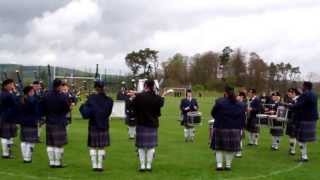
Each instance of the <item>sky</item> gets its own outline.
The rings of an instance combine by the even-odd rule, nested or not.
[[[284,61],[300,67],[304,74],[311,72],[320,73],[320,20],[320,0],[314,0],[186,0],[45,0],[0,0],[0,63],[15,63],[29,65],[45,65],[49,64],[82,69],[94,68],[96,63],[110,72],[128,72],[124,58],[128,52],[148,47],[159,51],[160,60],[164,61],[178,52],[188,56],[209,51],[221,51],[226,45],[234,49],[239,48],[246,52],[256,52],[267,62],[277,62]]]

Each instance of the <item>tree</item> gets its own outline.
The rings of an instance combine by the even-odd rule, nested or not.
[[[187,60],[186,62],[187,57],[183,56],[184,55],[178,53],[178,54],[175,55],[166,62],[165,61],[162,65],[164,70],[164,81],[167,86],[177,86],[186,85],[188,81]]]
[[[241,52],[240,48],[239,50],[238,48],[232,57],[231,63],[232,73],[232,77],[236,78],[235,79],[235,85],[239,86],[243,86],[246,79],[247,71],[247,66],[245,60],[245,55]]]
[[[259,91],[265,91],[267,90],[266,83],[268,71],[268,65],[262,60],[258,54],[253,52],[253,53],[250,54],[250,58],[248,68],[248,87],[251,87],[256,89]]]
[[[140,50],[137,52],[134,51],[128,54],[127,55],[125,58],[127,66],[129,67],[133,74],[135,76],[150,77],[153,70],[154,74],[154,76],[157,76],[157,73],[159,64],[158,59],[158,51],[149,49],[150,48],[146,48],[142,50]],[[139,75],[140,70],[142,70],[142,71]]]

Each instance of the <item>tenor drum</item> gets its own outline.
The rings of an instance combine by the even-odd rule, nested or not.
[[[187,125],[193,127],[193,126],[197,126],[201,125],[201,112],[200,112],[194,111],[196,112],[188,112],[187,115]]]

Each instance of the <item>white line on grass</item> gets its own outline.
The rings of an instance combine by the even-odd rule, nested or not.
[[[297,165],[291,168],[284,170],[282,170],[274,171],[268,174],[262,175],[262,174],[257,176],[249,177],[240,177],[225,179],[223,180],[249,180],[264,179],[277,175],[290,172],[295,170],[302,166],[303,163],[298,163]],[[0,171],[0,174],[9,176],[14,177],[21,177],[29,179],[35,179],[33,180],[43,179],[42,177],[32,176],[33,175],[19,174],[15,173],[7,172]],[[69,180],[73,179],[71,177],[67,178],[62,178],[49,176],[47,179],[54,180]]]
[[[6,172],[0,171],[0,174],[13,177],[21,177],[25,179],[32,179],[34,180],[43,179],[43,177],[39,177],[25,174],[20,174],[16,173]],[[70,177],[68,178],[63,178],[48,176],[47,179],[52,180],[68,180],[72,179]]]
[[[224,179],[227,180],[249,180],[264,179],[269,178],[273,176],[281,174],[290,172],[295,170],[302,166],[303,163],[299,163],[293,167],[290,168],[285,170],[272,171],[272,172],[268,174],[264,174],[264,175],[262,174],[257,176],[249,177],[242,177],[234,178]]]

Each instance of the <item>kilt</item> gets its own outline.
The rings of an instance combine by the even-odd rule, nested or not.
[[[241,143],[241,130],[239,129],[226,129],[214,128],[213,130],[213,134],[210,147],[211,147],[212,150],[226,151],[231,152],[237,152],[241,150],[240,141]]]
[[[295,138],[296,136],[296,124],[294,122],[290,122],[290,121],[287,123],[286,134],[287,135],[291,138]]]
[[[248,118],[247,121],[246,127],[247,131],[249,131],[251,133],[259,133],[260,131],[260,127],[258,125],[258,119],[256,118]]]
[[[278,129],[272,128],[270,129],[270,133],[272,136],[276,136],[279,137],[284,135],[284,130],[282,129]]]
[[[109,130],[105,130],[99,129],[95,127],[89,127],[88,130],[88,143],[87,141],[88,147],[97,148],[103,148],[107,146],[110,146],[110,141]]]
[[[296,133],[296,139],[300,142],[304,143],[305,142],[311,142],[316,141],[316,128],[317,122],[315,121],[299,121],[301,122],[297,122]]]
[[[3,138],[8,139],[13,138],[17,136],[17,125],[14,123],[12,123],[2,122],[0,128],[0,137]]]
[[[39,141],[38,132],[38,128],[36,127],[31,127],[21,126],[20,133],[20,138],[22,142],[34,143],[38,143]]]
[[[57,147],[61,147],[67,144],[67,136],[66,127],[62,125],[51,125],[47,124],[46,127],[46,145],[48,146]]]
[[[158,129],[156,128],[141,126],[138,125],[136,128],[136,147],[139,148],[153,148],[157,146],[158,144]]]

